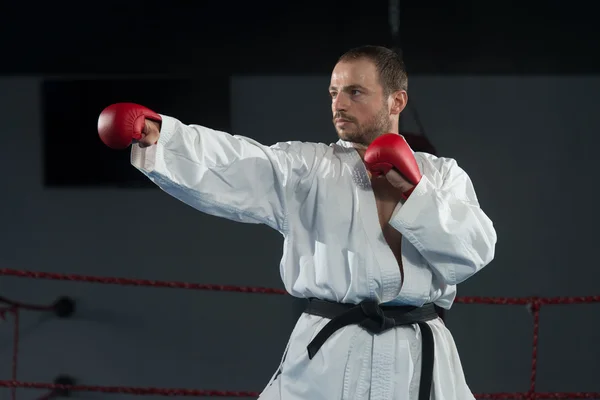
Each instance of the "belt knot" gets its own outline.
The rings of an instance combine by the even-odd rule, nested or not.
[[[366,317],[359,325],[371,333],[378,334],[395,327],[395,323],[394,318],[386,317],[382,309],[377,302],[369,300],[360,303],[361,310]]]

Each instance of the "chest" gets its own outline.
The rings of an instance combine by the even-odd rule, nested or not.
[[[364,233],[376,239],[383,234],[385,241],[396,248],[401,239],[400,233],[390,226],[389,222],[396,207],[402,199],[401,191],[393,187],[385,177],[371,179],[358,153],[352,149],[347,149],[330,160],[324,160],[317,168],[316,178],[311,187],[307,196],[302,198],[300,209],[300,216],[303,226],[309,226],[320,240],[334,236],[339,242],[343,236],[350,241],[357,239],[360,246],[364,245]]]
[[[371,184],[376,205],[379,222],[385,233],[385,231],[396,207],[402,199],[401,191],[390,184],[385,177],[371,179]]]

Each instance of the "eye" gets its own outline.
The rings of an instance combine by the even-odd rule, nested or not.
[[[361,91],[357,89],[353,89],[351,92],[353,96],[354,96],[358,95],[362,93]]]

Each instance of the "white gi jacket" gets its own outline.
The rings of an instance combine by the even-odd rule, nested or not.
[[[397,261],[385,240],[379,223],[375,200],[364,164],[352,144],[342,141],[329,145],[318,143],[288,142],[267,146],[250,139],[196,125],[186,125],[164,114],[160,138],[156,145],[146,148],[133,145],[131,163],[167,193],[202,212],[240,222],[265,224],[282,233],[284,241],[280,272],[285,288],[292,296],[355,303],[369,298],[380,302],[419,306],[431,302],[448,309],[456,296],[456,285],[473,275],[493,259],[496,240],[493,224],[480,207],[470,179],[454,160],[418,152],[414,153],[423,176],[408,200],[395,209],[390,224],[403,234],[402,253],[404,276],[402,280]],[[344,327],[329,338],[312,360],[308,360],[307,345],[328,320],[317,316],[302,314],[293,331],[281,367],[261,395],[262,400],[328,400],[349,399],[364,400],[417,399],[420,373],[420,332],[418,325],[399,327],[374,336],[356,325]],[[459,357],[452,337],[441,320],[429,321],[435,340],[435,359],[432,400],[465,400],[474,398],[465,381]]]

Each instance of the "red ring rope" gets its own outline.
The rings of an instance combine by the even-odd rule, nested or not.
[[[136,395],[185,396],[204,397],[258,397],[259,392],[182,389],[172,389],[71,385],[62,385],[47,383],[19,382],[17,378],[19,310],[46,311],[51,310],[53,306],[43,306],[20,303],[0,297],[0,304],[6,304],[4,308],[0,307],[0,319],[5,319],[6,314],[13,314],[15,323],[12,374],[11,380],[0,380],[0,387],[11,388],[12,400],[16,400],[16,388],[81,391],[109,393],[120,393]],[[567,393],[563,392],[547,393],[535,392],[537,366],[537,348],[539,332],[540,308],[545,305],[599,303],[600,296],[560,297],[488,297],[465,296],[456,298],[455,302],[464,304],[527,305],[533,314],[533,347],[529,392],[475,394],[476,399],[600,399],[600,393],[582,392]],[[202,284],[122,278],[89,276],[40,272],[2,268],[0,275],[27,278],[138,286],[200,290],[269,294],[287,294],[284,290],[271,288]],[[54,396],[50,393],[42,398],[48,399]]]

